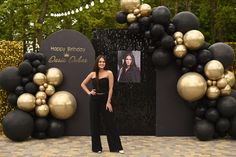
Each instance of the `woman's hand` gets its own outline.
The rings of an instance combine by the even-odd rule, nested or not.
[[[96,95],[96,91],[97,90],[93,89],[89,92],[89,95]]]
[[[109,112],[113,112],[112,106],[111,103],[107,103],[106,106],[106,110],[109,110]]]

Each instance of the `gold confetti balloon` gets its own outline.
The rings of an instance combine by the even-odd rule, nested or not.
[[[77,107],[77,103],[75,97],[70,93],[66,91],[61,91],[54,93],[49,99],[48,103],[50,110],[51,114],[56,118],[61,119],[67,119],[72,116],[75,112]]]

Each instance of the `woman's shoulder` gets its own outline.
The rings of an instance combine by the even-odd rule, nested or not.
[[[110,70],[106,70],[106,73],[108,74],[112,74],[114,73]]]
[[[92,79],[93,78],[96,76],[96,72],[93,71],[89,73],[89,75]]]

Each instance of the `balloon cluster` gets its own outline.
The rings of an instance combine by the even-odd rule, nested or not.
[[[9,105],[15,106],[15,110],[8,113],[4,118],[2,123],[3,127],[3,131],[6,136],[12,140],[17,141],[21,141],[25,140],[30,136],[36,138],[42,139],[48,137],[59,137],[64,134],[65,128],[63,120],[70,118],[74,113],[76,109],[77,105],[76,100],[72,94],[66,91],[58,91],[57,93],[55,88],[61,84],[63,80],[63,75],[60,69],[56,68],[51,68],[47,69],[45,65],[46,61],[44,54],[40,53],[26,53],[24,56],[24,61],[20,63],[18,67],[8,67],[4,69],[0,72],[0,86],[9,93],[8,96],[8,101]]]
[[[233,49],[228,45],[221,42],[215,43],[211,45],[205,41],[204,35],[199,30],[199,20],[194,14],[188,11],[184,11],[177,14],[171,19],[171,12],[166,6],[159,6],[152,9],[148,4],[140,4],[140,0],[121,0],[120,4],[121,4],[122,11],[117,12],[116,17],[116,21],[121,24],[126,23],[128,24],[128,29],[135,33],[143,33],[149,40],[149,51],[152,55],[152,62],[157,68],[164,67],[171,63],[171,61],[175,60],[176,65],[180,67],[180,70],[183,75],[178,79],[177,88],[178,93],[183,99],[187,101],[190,106],[195,109],[196,117],[196,122],[194,132],[196,136],[199,140],[209,140],[216,137],[223,137],[229,134],[232,138],[236,138],[236,96],[235,91],[231,89],[235,83],[235,77],[233,73],[228,70],[233,64],[235,56]]]

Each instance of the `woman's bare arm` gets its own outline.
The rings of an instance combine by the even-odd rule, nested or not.
[[[108,71],[108,76],[109,84],[109,88],[107,101],[106,108],[107,109],[111,112],[113,111],[111,103],[111,100],[113,92],[114,78],[113,73],[110,71]]]
[[[89,95],[92,95],[90,94],[95,95],[96,94],[94,90],[92,90],[90,91],[87,86],[87,85],[92,78],[93,78],[94,72],[91,72],[83,81],[81,84],[82,89]]]

